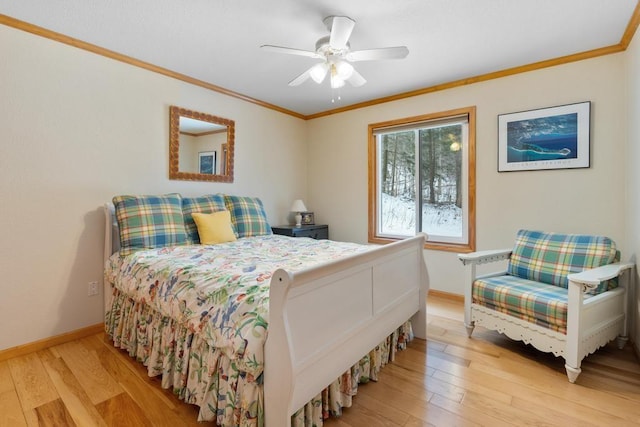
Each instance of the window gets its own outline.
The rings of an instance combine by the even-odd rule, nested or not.
[[[427,248],[462,252],[474,251],[475,247],[475,106],[451,111],[369,125],[369,241],[375,243],[385,243],[412,236],[419,232],[427,233]]]

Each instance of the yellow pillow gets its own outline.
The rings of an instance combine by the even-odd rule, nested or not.
[[[226,210],[212,213],[192,213],[192,216],[196,224],[201,244],[214,244],[235,241],[236,237],[231,224],[230,212]]]

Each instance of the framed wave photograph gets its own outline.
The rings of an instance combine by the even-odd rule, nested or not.
[[[590,101],[578,103],[507,114],[498,115],[498,172],[576,168],[590,168]]]
[[[199,167],[198,169],[200,174],[210,174],[214,175],[217,174],[216,166],[217,162],[217,151],[207,151],[205,152],[199,152]]]

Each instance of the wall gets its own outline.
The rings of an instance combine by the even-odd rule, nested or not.
[[[0,25],[0,107],[0,181],[2,238],[0,242],[0,350],[103,322],[102,297],[87,297],[87,282],[94,280],[102,281],[103,216],[102,205],[116,194],[152,194],[175,192],[190,195],[221,192],[262,197],[271,223],[286,223],[291,200],[306,197],[306,123],[298,119],[75,48]],[[235,180],[233,184],[199,183],[168,180],[169,105],[174,105],[236,120]]]
[[[628,154],[626,158],[626,166],[628,187],[627,188],[627,218],[626,227],[629,238],[629,256],[637,263],[640,250],[640,170],[640,122],[638,118],[640,114],[640,36],[637,32],[626,53],[627,65],[626,93],[628,94],[628,109],[627,113],[628,133]],[[638,272],[636,268],[635,281],[631,297],[632,303],[630,313],[632,317],[632,338],[640,355],[640,293],[637,288],[638,284]]]
[[[198,172],[198,156],[197,137],[186,135],[180,135],[179,138],[180,143],[179,152],[179,171]]]
[[[625,181],[625,128],[624,53],[621,53],[469,85],[312,120],[309,124],[309,198],[316,215],[316,222],[329,224],[332,239],[367,242],[368,189],[367,154],[367,124],[475,105],[477,110],[476,149],[477,251],[512,246],[516,231],[521,228],[580,233],[597,233],[611,236],[624,250],[628,240],[624,225]],[[591,168],[584,169],[497,173],[497,114],[580,102],[592,101],[591,138]],[[431,288],[457,294],[463,294],[463,269],[454,252],[425,251]]]

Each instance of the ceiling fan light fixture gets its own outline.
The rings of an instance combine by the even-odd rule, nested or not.
[[[319,63],[312,67],[310,71],[310,76],[314,81],[315,82],[319,84],[322,83],[325,78],[329,68],[327,62],[322,62],[324,63]]]
[[[345,80],[349,79],[353,74],[354,68],[352,65],[347,62],[343,61],[339,61],[335,66],[336,72],[337,75],[340,79]]]
[[[330,84],[331,82],[331,88],[334,89],[340,88],[344,86],[345,85],[345,81],[336,75],[331,75],[331,79]]]
[[[345,79],[344,79],[339,75],[336,63],[331,63],[330,68],[330,85],[332,89],[342,88],[345,84]]]
[[[386,47],[352,51],[349,40],[355,25],[355,20],[345,16],[328,16],[323,21],[330,33],[330,34],[317,40],[314,51],[271,45],[262,45],[261,48],[269,51],[290,54],[318,59],[323,61],[312,66],[289,82],[289,86],[299,86],[310,78],[317,84],[321,84],[329,74],[330,85],[332,89],[338,89],[344,86],[347,81],[354,87],[360,87],[368,81],[353,67],[352,62],[405,58],[409,52],[407,46]]]

